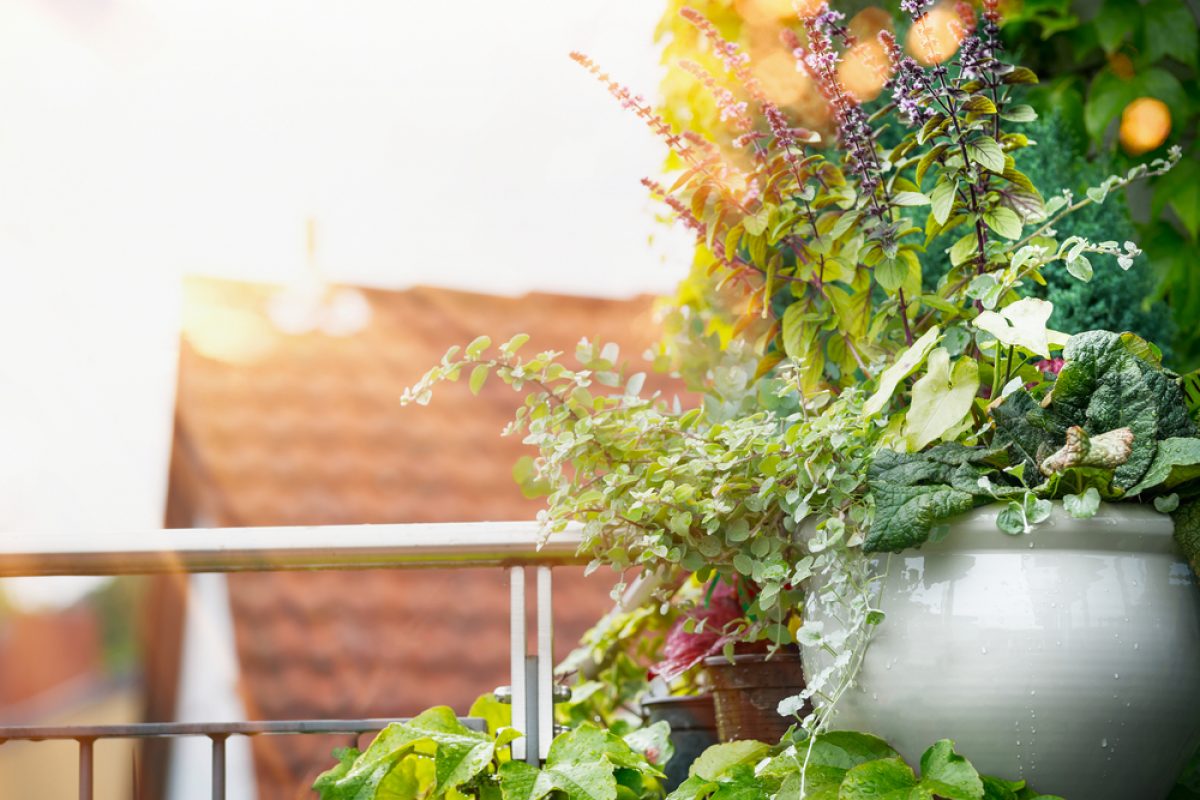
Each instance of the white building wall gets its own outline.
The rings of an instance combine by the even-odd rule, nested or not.
[[[180,722],[224,722],[245,721],[246,713],[238,691],[239,672],[235,646],[232,615],[226,578],[219,574],[201,574],[189,577],[189,590],[175,719]],[[211,796],[211,743],[206,737],[187,737],[172,740],[167,799],[172,800],[209,800]],[[231,737],[226,744],[226,797],[250,799],[256,797],[256,791],[250,742],[246,737]]]

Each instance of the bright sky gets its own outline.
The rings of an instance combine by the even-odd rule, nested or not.
[[[686,269],[686,236],[659,228],[638,178],[655,173],[663,153],[647,131],[566,56],[581,48],[640,91],[652,95],[658,72],[651,36],[661,4],[639,0],[459,0],[6,0],[0,6],[0,253],[7,283],[0,295],[0,482],[0,531],[146,529],[160,525],[171,419],[180,276],[188,272],[288,282],[303,271],[305,219],[317,219],[319,265],[331,280],[394,287],[426,282],[508,294],[534,289],[615,296],[670,289]]]

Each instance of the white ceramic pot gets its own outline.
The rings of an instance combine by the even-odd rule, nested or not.
[[[835,713],[833,728],[867,730],[886,738],[914,765],[925,748],[940,738],[951,738],[982,773],[1010,779],[1023,778],[1037,790],[1073,800],[1158,800],[1165,797],[1186,760],[1200,742],[1200,598],[1191,571],[1176,549],[1170,518],[1134,504],[1103,506],[1095,519],[1075,521],[1057,503],[1051,519],[1024,536],[1010,536],[996,529],[997,506],[980,509],[955,520],[946,539],[878,561],[883,569],[881,605],[887,616],[870,645],[857,689],[847,692]],[[809,674],[820,665],[821,654],[805,653]]]

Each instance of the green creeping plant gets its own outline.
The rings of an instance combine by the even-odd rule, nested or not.
[[[1010,781],[980,775],[967,759],[955,752],[953,742],[944,738],[930,747],[920,758],[919,774],[886,742],[870,734],[848,731],[832,731],[808,740],[782,742],[774,747],[747,740],[711,746],[691,767],[689,778],[666,800],[778,800],[801,798],[805,800],[935,800],[1063,800],[1049,795],[1040,795],[1021,781]]]
[[[393,723],[381,732],[364,752],[351,748],[334,751],[339,763],[318,777],[313,787],[323,800],[462,800],[539,800],[550,795],[567,800],[649,800],[663,796],[660,767],[673,755],[665,722],[642,728],[622,738],[587,722],[556,737],[542,768],[511,759],[508,745],[520,735],[509,725],[511,710],[487,694],[475,702],[470,713],[488,721],[488,733],[476,731],[463,725],[448,706],[433,707],[409,721]]]

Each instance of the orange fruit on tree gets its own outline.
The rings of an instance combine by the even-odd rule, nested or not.
[[[1128,104],[1122,113],[1119,134],[1119,140],[1124,150],[1130,155],[1137,156],[1155,149],[1165,142],[1171,130],[1171,114],[1166,104],[1160,100],[1150,97],[1139,97]]]

